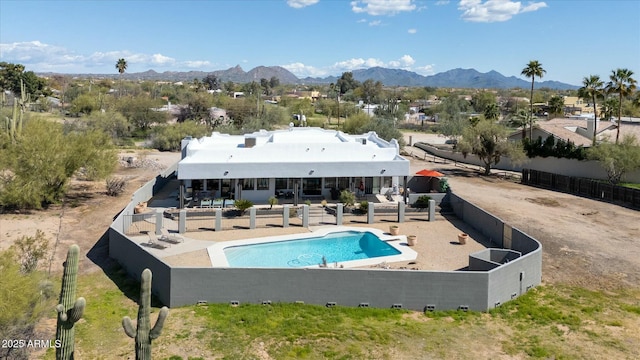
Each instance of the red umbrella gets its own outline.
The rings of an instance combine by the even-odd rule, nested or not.
[[[415,174],[418,175],[428,177],[441,177],[445,175],[435,170],[424,169],[419,171]]]

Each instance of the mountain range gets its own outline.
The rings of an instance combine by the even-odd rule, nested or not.
[[[362,82],[368,79],[379,81],[385,86],[400,86],[462,88],[492,88],[496,89],[517,88],[527,88],[531,87],[531,82],[514,76],[507,77],[494,70],[485,73],[481,73],[474,69],[463,69],[459,68],[428,76],[424,76],[407,70],[378,67],[365,69],[352,70],[354,80]],[[130,80],[185,81],[201,80],[208,75],[214,75],[222,82],[232,81],[238,83],[259,82],[261,78],[269,79],[276,76],[282,84],[327,84],[336,82],[339,77],[333,76],[321,78],[308,77],[301,79],[283,67],[277,66],[259,66],[246,72],[238,65],[229,69],[210,72],[197,71],[177,72],[168,71],[160,73],[153,70],[136,73],[124,73],[123,77]],[[561,90],[578,89],[578,86],[555,81],[536,81],[536,88],[548,88]],[[118,78],[119,74],[79,74],[73,76],[86,77]],[[46,76],[52,73],[41,73]]]

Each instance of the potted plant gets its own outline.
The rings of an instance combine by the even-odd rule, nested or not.
[[[407,242],[408,246],[415,246],[417,243],[417,236],[415,235],[407,235]]]
[[[390,229],[389,231],[391,235],[399,235],[399,226],[397,225],[391,225],[389,229]]]
[[[466,233],[460,233],[458,236],[458,240],[459,244],[463,245],[466,244],[466,241],[468,237],[468,234]]]

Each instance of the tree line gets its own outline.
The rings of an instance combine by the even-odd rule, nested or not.
[[[292,114],[305,114],[307,125],[338,129],[353,133],[375,131],[386,140],[403,138],[399,129],[412,103],[428,118],[439,118],[435,130],[458,140],[457,150],[480,156],[487,164],[487,171],[503,156],[516,156],[515,152],[523,153],[526,145],[528,154],[536,153],[536,147],[548,155],[548,141],[532,139],[532,130],[535,125],[534,102],[545,101],[552,113],[563,113],[563,95],[579,95],[601,105],[600,118],[617,115],[619,124],[623,114],[638,115],[638,95],[632,70],[614,69],[607,84],[592,75],[585,78],[579,91],[555,91],[548,89],[535,89],[535,79],[542,78],[546,71],[539,62],[534,60],[528,63],[521,73],[532,80],[531,89],[483,90],[385,87],[379,80],[356,81],[351,72],[345,72],[332,84],[311,86],[283,85],[274,77],[245,84],[224,83],[212,74],[191,83],[175,84],[162,82],[113,80],[105,79],[71,79],[60,74],[44,80],[18,64],[0,63],[0,86],[15,96],[23,91],[29,94],[28,104],[18,111],[11,105],[11,97],[2,98],[0,112],[5,123],[0,139],[2,173],[0,177],[0,207],[37,208],[61,201],[71,177],[79,175],[94,180],[108,175],[115,165],[114,146],[133,146],[136,141],[149,141],[156,149],[174,151],[179,149],[181,139],[188,135],[199,137],[214,131],[237,134],[286,126],[293,121]],[[515,147],[503,145],[509,132],[519,127],[527,142]],[[62,121],[56,122],[45,120],[39,115],[53,109],[51,99],[58,99]],[[10,125],[15,114],[24,115],[24,122],[20,122],[20,137],[15,139],[8,136]],[[121,76],[129,66],[125,59],[119,59],[114,68]],[[377,105],[372,114],[359,110],[358,102]],[[308,94],[315,91],[321,96],[314,99],[288,96],[304,92]],[[566,150],[571,145],[554,145],[559,154],[574,153]],[[222,119],[213,112],[213,108],[225,109],[226,117]],[[229,96],[238,90],[246,95],[240,98]],[[37,176],[40,168],[48,170],[46,176]],[[438,100],[434,106],[423,100],[430,98]],[[518,100],[528,95],[529,103]],[[48,141],[28,141],[47,137]],[[170,114],[168,104],[176,106]],[[277,103],[263,101],[278,98]]]

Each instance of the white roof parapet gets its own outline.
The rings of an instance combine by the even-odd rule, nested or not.
[[[382,139],[374,132],[358,135],[350,135],[339,131],[316,128],[294,128],[285,130],[267,131],[263,130],[245,135],[229,135],[215,132],[210,136],[190,141],[187,146],[184,158],[178,163],[178,175],[179,179],[282,177],[371,176],[409,176],[409,161],[399,155],[399,145],[395,139],[389,142]],[[246,143],[247,138],[252,140]]]

